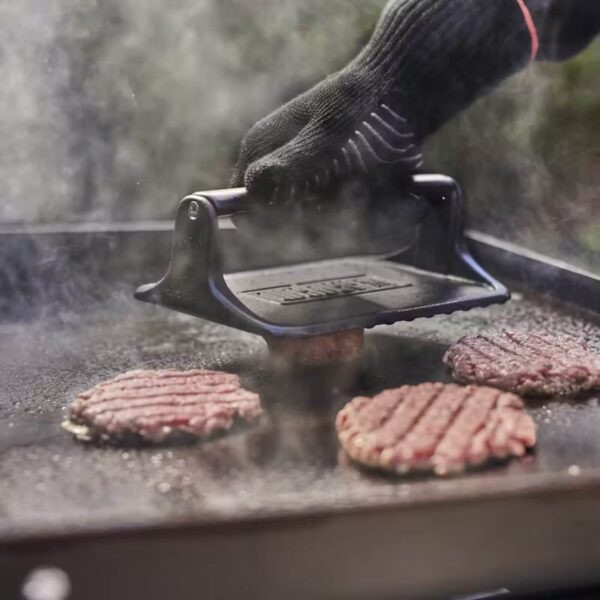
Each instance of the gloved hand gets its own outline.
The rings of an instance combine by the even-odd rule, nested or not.
[[[413,172],[422,165],[421,141],[456,112],[474,100],[483,90],[527,64],[532,55],[532,40],[517,0],[392,0],[384,11],[372,39],[362,53],[344,69],[284,106],[255,125],[244,139],[232,182],[233,186],[246,185],[251,193],[275,194],[278,198],[322,190],[337,181],[387,166],[399,171]]]
[[[502,80],[524,67],[541,51],[544,58],[561,58],[558,48],[562,29],[556,25],[572,14],[575,5],[583,6],[600,5],[599,0],[392,0],[385,9],[372,38],[364,50],[345,68],[257,123],[244,138],[232,181],[234,187],[246,185],[250,192],[274,201],[325,190],[343,180],[388,169],[409,175],[423,165],[421,142],[457,113]],[[545,24],[541,38],[537,23]]]

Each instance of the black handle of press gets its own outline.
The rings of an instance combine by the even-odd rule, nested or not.
[[[229,216],[250,211],[253,204],[247,192],[246,188],[236,188],[212,191],[204,192],[199,192],[198,195],[209,200],[215,210],[218,217]]]
[[[241,213],[251,211],[254,204],[245,187],[204,192],[197,194],[209,200],[215,209],[218,216],[232,216]],[[443,199],[448,192],[452,192],[456,184],[449,177],[438,175],[419,174],[413,176],[411,184],[408,187],[415,193],[425,197],[431,202],[435,202]]]

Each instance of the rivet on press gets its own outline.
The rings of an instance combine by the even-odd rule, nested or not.
[[[188,215],[190,219],[191,220],[195,220],[198,218],[200,211],[200,206],[198,202],[196,201],[191,201],[189,205],[188,211]]]

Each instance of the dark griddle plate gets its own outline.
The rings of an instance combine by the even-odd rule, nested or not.
[[[332,423],[336,412],[352,394],[327,388],[331,380],[355,393],[373,393],[387,387],[430,380],[449,381],[441,359],[446,348],[464,334],[495,327],[511,327],[584,336],[599,350],[599,328],[584,316],[533,298],[517,297],[507,305],[375,329],[367,335],[367,354],[359,371],[324,375],[306,371],[295,379],[278,379],[268,364],[265,343],[257,337],[133,301],[126,286],[92,308],[24,324],[0,324],[0,591],[14,590],[30,567],[54,563],[69,572],[78,598],[208,598],[426,598],[507,586],[525,589],[596,582],[600,577],[595,566],[600,560],[600,411],[598,394],[578,400],[531,401],[528,406],[539,427],[538,454],[506,467],[450,479],[390,479],[361,471],[340,461]],[[249,386],[262,392],[269,415],[260,426],[209,443],[161,449],[95,448],[77,443],[59,427],[67,406],[77,392],[129,368],[208,368],[239,372]]]

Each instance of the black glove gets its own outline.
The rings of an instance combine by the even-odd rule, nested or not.
[[[538,60],[548,60],[557,61],[569,59],[587,47],[600,32],[600,2],[596,0],[527,0],[531,5],[535,5],[538,31],[540,39],[540,49],[538,55]]]
[[[347,67],[257,123],[244,138],[232,181],[233,186],[245,185],[251,193],[267,197],[272,201],[325,190],[346,179],[392,168],[395,173],[411,173],[422,167],[421,141],[453,116],[502,80],[526,66],[539,52],[540,58],[563,58],[589,43],[599,26],[598,11],[599,0],[392,0],[387,6],[369,44]],[[564,27],[565,22],[578,21],[576,5],[597,19],[595,25],[589,27],[585,40],[581,40],[581,24]],[[571,39],[570,47],[561,46],[561,35]],[[540,33],[538,23],[545,29]]]

